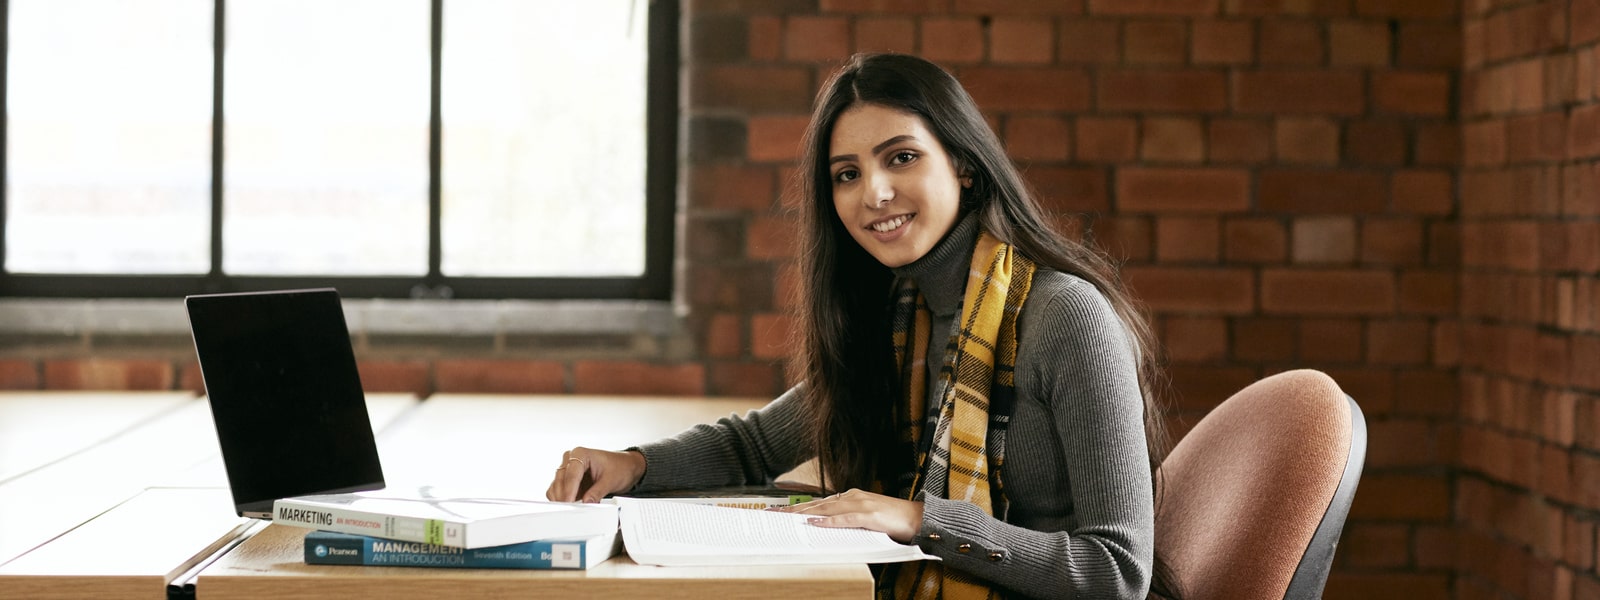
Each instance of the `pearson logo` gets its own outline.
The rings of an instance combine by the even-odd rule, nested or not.
[[[314,547],[314,552],[317,557],[325,557],[328,555],[328,551],[326,547],[320,544],[319,544]]]

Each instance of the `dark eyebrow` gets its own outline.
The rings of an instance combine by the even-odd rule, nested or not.
[[[881,153],[890,146],[901,142],[915,139],[914,135],[904,134],[892,137],[875,146],[872,150],[873,154],[877,155]]]
[[[882,153],[885,149],[893,145],[904,141],[915,140],[915,136],[907,134],[902,134],[890,138],[873,147],[872,154],[875,155]],[[857,157],[853,155],[842,155],[831,157],[829,161],[829,165],[839,162],[853,160]]]

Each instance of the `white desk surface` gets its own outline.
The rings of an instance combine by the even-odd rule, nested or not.
[[[198,464],[215,451],[216,444],[208,408],[204,402],[188,402],[179,409],[92,447],[11,479],[0,485],[0,562],[4,562],[48,541],[142,491],[154,482],[169,474]]]
[[[241,534],[255,521],[236,516],[227,489],[151,488],[44,545],[0,566],[0,588],[16,597],[36,599],[80,599],[165,598],[168,582],[230,539]]]
[[[221,508],[232,514],[232,502],[226,494],[227,481],[219,456],[219,449],[208,401],[190,401],[117,436],[0,484],[0,565],[18,557],[152,487],[188,487],[221,489],[224,493]],[[373,394],[367,399],[375,422],[391,423],[417,400],[410,394]],[[71,411],[60,418],[71,418]]]
[[[100,443],[197,400],[191,392],[96,392],[40,391],[36,392],[0,392],[0,483]]]
[[[443,394],[430,397],[402,419],[379,444],[387,481],[392,485],[439,485],[462,488],[491,487],[504,493],[521,493],[542,499],[563,452],[577,446],[616,450],[674,435],[691,426],[763,406],[769,398],[698,398],[538,395],[534,396]]]

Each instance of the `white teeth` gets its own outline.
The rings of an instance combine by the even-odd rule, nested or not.
[[[878,232],[887,232],[895,230],[909,220],[909,215],[905,215],[890,220],[871,225],[870,228]]]

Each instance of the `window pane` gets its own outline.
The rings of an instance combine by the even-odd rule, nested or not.
[[[7,74],[6,270],[15,273],[177,274],[207,272],[210,266],[209,240],[212,91],[212,4],[210,0],[12,0],[9,4],[9,52]]]
[[[524,0],[444,0],[442,61],[442,272],[456,276],[638,276],[644,271],[645,175],[646,9],[643,1],[528,2]]]
[[[428,144],[430,44],[430,10],[428,0],[228,0],[226,14],[227,27],[224,87],[224,271],[233,274],[294,275],[413,275],[426,273],[428,233]]]

